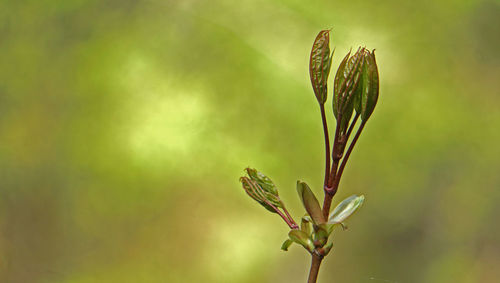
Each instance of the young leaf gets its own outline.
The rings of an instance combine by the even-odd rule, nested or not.
[[[297,190],[300,197],[307,212],[311,217],[315,224],[320,224],[325,222],[319,203],[317,199],[307,184],[303,182],[297,181]]]
[[[334,81],[334,98],[332,104],[333,102],[333,110],[335,118],[338,119],[339,105],[341,101],[340,100],[341,97],[340,90],[341,85],[343,84],[345,80],[344,73],[346,66],[347,63],[349,59],[351,51],[344,58],[340,64],[337,70]]]
[[[288,249],[293,243],[293,241],[289,239],[288,239],[284,241],[281,247],[282,250],[287,251],[288,251]]]
[[[359,48],[357,52],[352,56],[350,56],[350,51],[343,60],[338,69],[336,75],[334,82],[334,88],[333,111],[338,124],[340,122],[340,128],[342,132],[346,130],[352,115],[354,106],[355,96],[358,92],[358,86],[361,76],[362,67],[364,60],[363,56],[364,48]],[[339,116],[341,117],[341,121],[339,121]]]
[[[255,169],[249,168],[245,169],[248,175],[251,179],[259,184],[262,189],[267,192],[276,196],[278,196],[278,190],[276,186],[270,178]]]
[[[341,223],[351,215],[360,207],[364,200],[364,196],[363,195],[359,196],[353,195],[344,200],[338,205],[337,206],[330,215],[329,218],[328,224],[337,224]]]
[[[278,213],[276,211],[270,204],[274,205],[276,207],[282,208],[283,204],[278,197],[267,192],[262,189],[258,183],[246,177],[241,177],[240,180],[243,188],[248,195],[268,210],[274,213]]]
[[[289,237],[292,241],[297,243],[301,245],[305,248],[310,251],[314,250],[314,245],[312,241],[309,237],[305,232],[298,230],[294,229],[289,232]]]
[[[378,70],[375,57],[374,51],[370,52],[366,50],[365,57],[365,62],[363,72],[363,86],[361,98],[361,120],[365,121],[369,118],[373,111],[376,105],[378,99],[379,91],[379,79]]]
[[[319,103],[324,104],[327,98],[327,82],[330,70],[331,64],[331,59],[333,55],[333,51],[330,57],[329,38],[329,30],[321,30],[314,41],[310,56],[310,66],[309,64],[310,77],[314,92]]]

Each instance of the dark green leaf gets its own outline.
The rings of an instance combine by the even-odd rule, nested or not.
[[[361,118],[364,122],[368,119],[373,112],[377,102],[379,93],[379,76],[374,51],[370,52],[366,51],[365,57],[366,63],[364,64],[363,75],[363,88],[361,98]]]

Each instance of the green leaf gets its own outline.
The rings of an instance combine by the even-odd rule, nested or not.
[[[293,243],[293,241],[289,239],[288,239],[284,241],[281,247],[282,250],[287,251],[288,251],[288,249]]]
[[[358,87],[361,76],[361,70],[364,60],[362,55],[365,49],[360,47],[357,52],[352,56],[350,58],[350,51],[344,58],[337,71],[334,83],[334,92],[333,111],[338,124],[340,122],[340,128],[342,132],[346,130],[352,115],[354,107],[355,96],[358,92]],[[339,116],[342,116],[341,121],[339,121]]]
[[[340,93],[340,88],[343,83],[345,80],[344,74],[345,68],[349,59],[351,51],[344,58],[340,64],[338,69],[337,70],[336,75],[334,81],[334,90],[333,109],[334,115],[337,120],[338,118],[339,106],[341,94]]]
[[[300,230],[299,230],[294,229],[289,232],[289,237],[292,241],[297,243],[301,245],[305,248],[310,251],[314,250],[314,245],[312,241],[306,233]]]
[[[297,189],[298,193],[307,212],[311,217],[315,224],[320,224],[325,222],[319,203],[317,199],[307,184],[303,182],[297,181]]]
[[[278,190],[276,186],[272,180],[268,177],[255,169],[249,168],[245,169],[248,175],[253,181],[257,182],[264,191],[273,195],[278,196]]]
[[[358,197],[356,194],[347,198],[337,205],[337,206],[332,212],[329,217],[328,224],[340,224],[357,210],[362,204],[364,200],[364,196],[362,195]]]
[[[309,68],[311,81],[313,88],[315,94],[317,99],[320,104],[324,104],[327,99],[327,82],[331,66],[331,60],[333,53],[330,57],[329,38],[329,30],[321,30],[314,41],[310,56],[310,61]]]
[[[374,51],[370,52],[366,50],[365,59],[366,63],[364,64],[363,73],[363,87],[361,97],[361,118],[364,122],[370,117],[373,112],[377,102],[379,94],[379,76]]]
[[[254,181],[249,178],[245,177],[241,177],[240,180],[243,188],[248,195],[268,210],[274,213],[277,213],[275,209],[271,205],[282,208],[283,206],[282,202],[280,201],[279,197],[266,192]]]

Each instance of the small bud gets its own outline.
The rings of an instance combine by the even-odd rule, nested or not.
[[[332,56],[333,58],[333,51],[330,56],[329,39],[329,29],[320,31],[315,40],[311,51],[310,58],[310,64],[309,68],[311,81],[315,95],[317,99],[320,104],[324,104],[327,99],[327,82],[331,66]]]
[[[340,123],[340,127],[341,131],[345,131],[352,115],[356,93],[358,90],[358,86],[361,76],[361,72],[364,60],[363,53],[365,48],[359,48],[357,52],[354,55],[350,56],[350,52],[345,56],[337,71],[334,82],[334,88],[333,111],[338,123]],[[340,116],[342,121],[338,121]]]

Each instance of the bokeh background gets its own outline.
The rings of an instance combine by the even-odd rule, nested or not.
[[[467,0],[310,1],[288,0],[136,1],[130,0],[90,1],[78,0],[26,1],[4,0],[0,2],[0,283],[176,282],[305,282],[311,258],[295,245],[286,253],[279,249],[288,227],[246,196],[237,181],[246,166],[256,167],[273,178],[296,219],[304,213],[294,188],[297,178],[309,183],[317,195],[321,195],[324,152],[319,110],[309,83],[308,58],[313,39],[320,29],[332,28],[332,42],[336,50],[332,73],[347,50],[361,45],[376,49],[381,79],[380,101],[350,160],[335,202],[354,193],[367,195],[363,208],[348,222],[349,230],[334,233],[335,247],[322,266],[319,282],[496,282],[500,276],[500,146],[500,35],[500,5],[498,1]]]

